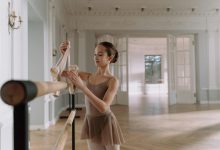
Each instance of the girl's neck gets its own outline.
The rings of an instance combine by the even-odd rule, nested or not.
[[[103,76],[107,75],[111,75],[111,73],[108,67],[104,67],[106,68],[98,68],[95,74],[98,75],[103,75]]]

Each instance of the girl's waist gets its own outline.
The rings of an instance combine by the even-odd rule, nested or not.
[[[110,116],[112,115],[112,111],[110,110],[106,111],[108,112],[100,113],[94,113],[86,112],[85,116],[90,118],[97,117]]]

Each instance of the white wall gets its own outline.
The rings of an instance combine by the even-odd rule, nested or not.
[[[49,13],[54,5],[58,2],[60,3],[60,1],[50,1],[50,6],[48,0],[13,0],[13,6],[11,3],[11,8],[16,11],[17,15],[21,16],[23,21],[20,29],[14,30],[8,30],[8,3],[10,1],[0,1],[1,14],[0,17],[0,71],[1,69],[0,78],[0,86],[8,80],[13,79],[30,79],[49,80],[51,79],[49,69],[52,65],[52,44],[53,39],[50,33],[58,31],[52,29],[53,26],[49,26],[49,21],[51,21],[50,24],[56,24],[55,19],[49,20]],[[56,120],[63,109],[67,106],[68,96],[63,96],[58,98],[57,103],[55,101],[53,97],[47,96],[41,97],[38,104],[32,104],[32,113],[35,108],[36,112],[31,115],[41,116],[40,121],[40,127],[47,127],[50,122]],[[13,108],[5,104],[0,99],[0,150],[13,150]],[[32,6],[32,8],[40,19],[41,21],[39,24],[31,22],[28,22],[28,4]],[[57,13],[56,11],[59,10],[59,18],[65,18],[62,9],[60,11],[59,5],[55,5],[57,6],[57,10],[54,10],[53,15],[50,16],[56,17]],[[39,125],[39,123],[35,117],[31,118],[31,123]],[[31,51],[28,50],[28,40],[32,41],[30,45]],[[28,26],[33,32],[29,32],[28,36]],[[28,66],[32,66],[32,70],[28,70]],[[40,72],[40,74],[36,74],[36,71]],[[32,18],[32,21],[36,18]]]
[[[47,14],[46,12],[47,10],[45,6],[47,6],[47,1],[46,1],[42,4],[38,2],[37,5],[34,1],[30,1],[28,7],[28,13],[29,17],[28,24],[28,76],[29,80],[38,81],[43,81],[47,79],[48,77],[47,72],[48,74],[48,56],[46,52],[44,51],[48,51],[47,49],[48,45],[47,40],[47,35],[45,35],[45,31],[47,34],[47,27],[46,29],[47,21]],[[29,107],[30,105],[30,127],[31,129],[38,128],[47,128],[49,125],[49,117],[48,112],[49,114],[49,109],[48,102],[50,101],[49,97],[45,96],[35,98],[34,101],[30,102]],[[39,13],[39,7],[43,9]],[[41,6],[43,5],[44,7]],[[46,16],[41,16],[44,15]]]
[[[20,0],[18,1],[11,1],[0,1],[0,7],[1,11],[0,20],[0,71],[1,69],[0,78],[0,86],[8,80],[13,79],[27,79],[28,74],[27,65],[27,45],[25,45],[27,42],[27,0]],[[13,108],[5,104],[0,99],[0,150],[13,150]],[[11,9],[15,10],[17,15],[22,17],[23,22],[19,30],[9,30],[8,25],[8,2],[11,2]]]
[[[220,101],[220,96],[219,91],[220,93],[219,73],[220,69],[219,60],[219,36],[219,32],[215,30],[212,30],[207,32],[199,33],[198,37],[198,41],[201,41],[201,47],[199,44],[200,48],[204,51],[199,50],[198,52],[199,60],[198,60],[200,65],[198,69],[198,70],[200,74],[199,79],[200,84],[199,88],[200,96],[200,102],[203,103],[219,103]]]
[[[29,66],[28,70],[29,74],[29,79],[35,81],[43,81],[44,79],[44,66],[45,62],[44,57],[44,30],[43,21],[29,21],[28,26],[29,27],[28,30],[29,42],[28,40],[29,51],[28,56],[29,60],[28,62]],[[48,120],[43,119],[46,117],[47,117],[47,112],[44,112],[48,110],[48,109],[43,107],[45,102],[44,97],[38,97],[40,98],[35,98],[34,101],[30,102],[30,109],[31,107],[30,114],[30,125],[33,126],[39,125],[40,126],[46,127]]]
[[[56,15],[58,7],[59,6],[55,7],[56,2],[52,1],[48,2],[48,1],[42,1],[29,0],[30,7],[29,18],[29,67],[29,80],[37,80],[46,81],[51,80],[50,70],[51,66],[56,64],[60,56],[60,52],[58,51],[58,55],[54,57],[51,55],[54,49],[58,50],[60,43],[65,39],[65,34],[68,30],[62,22],[61,23]],[[63,95],[57,98],[56,98],[51,95],[47,95],[42,97],[37,98],[32,102],[30,104],[31,109],[30,112],[30,129],[43,129],[47,128],[50,124],[54,124],[59,117],[60,113],[68,106],[68,95]]]

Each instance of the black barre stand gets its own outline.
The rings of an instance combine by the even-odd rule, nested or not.
[[[69,107],[65,110],[68,111],[68,114],[60,115],[61,116],[58,118],[63,119],[69,118],[68,117],[71,112],[72,109],[73,111],[73,108],[77,110],[82,110],[82,108],[76,108],[75,105],[75,94],[69,94]],[[75,118],[80,118],[79,114],[78,117],[76,114]]]
[[[14,115],[14,124],[13,122],[14,128],[14,150],[28,150],[29,148],[29,125],[28,108],[28,104],[26,103],[22,104],[19,105],[15,106],[14,107],[13,113]]]

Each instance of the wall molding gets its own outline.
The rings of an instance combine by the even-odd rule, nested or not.
[[[57,116],[55,116],[54,120],[52,122],[56,123],[59,119],[59,115],[69,107],[67,106],[65,106],[61,108]]]
[[[166,11],[166,9],[149,9],[142,12],[143,11],[131,10],[126,10],[120,11],[122,10],[117,11],[113,11],[99,10],[94,10],[90,11],[86,10],[82,11],[74,11],[73,14],[74,17],[79,16],[218,16],[218,12],[217,14],[216,11],[209,11],[205,12],[201,11],[192,12],[191,10],[178,10]]]
[[[214,100],[210,101],[206,100],[208,101],[199,101],[199,104],[220,104],[220,100]]]

